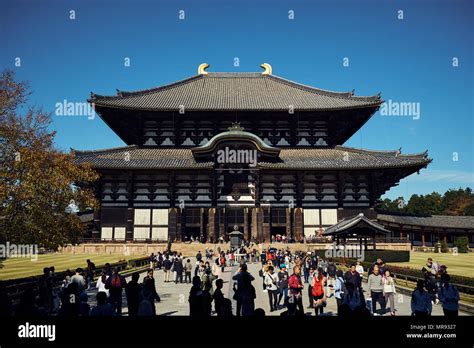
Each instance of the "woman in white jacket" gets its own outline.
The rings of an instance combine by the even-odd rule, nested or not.
[[[394,279],[391,275],[390,271],[386,269],[384,276],[382,280],[383,286],[383,292],[385,299],[385,303],[389,303],[390,301],[390,306],[391,316],[395,315],[394,297],[396,293],[395,283]]]
[[[269,298],[270,310],[272,312],[277,310],[277,302],[278,304],[277,296],[278,292],[277,281],[278,281],[277,277],[274,273],[274,269],[273,266],[269,266],[267,271],[265,275],[264,276],[264,281],[265,287],[268,293]]]

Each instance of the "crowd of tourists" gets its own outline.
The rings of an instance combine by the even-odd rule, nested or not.
[[[133,273],[129,281],[107,263],[95,281],[96,270],[94,263],[87,259],[86,269],[77,268],[75,272],[67,271],[59,287],[54,267],[45,268],[36,292],[31,287],[23,293],[18,304],[14,306],[7,302],[8,296],[1,296],[6,290],[0,288],[0,308],[11,315],[38,316],[54,315],[63,316],[122,316],[122,299],[125,298],[129,316],[156,316],[155,303],[161,300],[155,285],[162,283],[189,284],[189,315],[194,316],[209,316],[213,314],[220,316],[265,316],[264,308],[254,308],[258,290],[268,295],[268,307],[270,312],[281,310],[280,315],[294,316],[305,315],[305,305],[317,316],[324,314],[330,297],[334,299],[337,307],[337,316],[395,315],[397,311],[395,279],[390,270],[380,258],[368,267],[366,291],[362,288],[364,269],[360,262],[350,264],[348,268],[329,259],[321,258],[314,253],[292,252],[271,248],[260,252],[254,248],[244,248],[233,250],[221,250],[219,246],[216,250],[206,249],[203,253],[199,252],[192,259],[176,252],[150,254],[150,266],[141,282],[139,272]],[[441,304],[445,316],[457,316],[459,307],[459,291],[451,283],[447,269],[429,258],[422,272],[425,278],[419,280],[411,296],[411,313],[416,316],[430,316],[434,305]],[[232,309],[232,301],[223,294],[224,273],[237,269],[229,277],[233,291],[232,299],[236,302],[235,310]],[[88,302],[92,287],[97,291],[95,305],[91,306]],[[259,270],[255,276],[249,272],[249,265]],[[155,280],[156,272],[162,272],[164,278]]]

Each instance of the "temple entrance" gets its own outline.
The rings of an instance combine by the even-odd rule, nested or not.
[[[186,241],[190,241],[192,237],[195,240],[200,238],[200,228],[199,226],[197,227],[186,227],[184,231],[183,240]]]
[[[226,234],[230,233],[235,230],[234,229],[234,225],[238,227],[238,231],[242,232],[244,231],[245,217],[245,212],[244,208],[228,208],[230,209],[226,209]]]
[[[270,234],[272,238],[277,241],[280,241],[283,236],[288,237],[287,234],[287,217],[286,208],[270,208],[271,223]]]

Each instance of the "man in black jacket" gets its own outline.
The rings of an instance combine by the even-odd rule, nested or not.
[[[127,303],[128,307],[128,312],[129,316],[136,316],[138,311],[139,301],[139,293],[141,289],[141,285],[138,282],[139,278],[139,274],[140,273],[136,272],[132,274],[132,279],[131,281],[127,283],[126,290]]]
[[[361,287],[361,277],[357,271],[354,269],[356,269],[356,265],[355,264],[351,264],[350,269],[351,270],[347,271],[344,277],[346,283],[351,283],[354,285],[355,291],[359,291],[359,290]]]

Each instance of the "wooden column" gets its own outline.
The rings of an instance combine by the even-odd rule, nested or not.
[[[286,236],[287,238],[291,237],[292,233],[291,215],[291,208],[286,208]]]
[[[425,247],[426,246],[425,241],[425,232],[423,231],[421,231],[422,243],[422,247]]]
[[[271,241],[271,235],[270,231],[271,225],[270,212],[270,208],[263,208],[261,211],[261,215],[263,230],[263,236],[262,234],[263,241],[270,243]],[[265,212],[268,214],[269,218],[269,222],[267,223],[264,222],[264,216]]]
[[[169,210],[168,225],[168,238],[173,241],[176,240],[178,228],[178,210],[175,208],[170,208]]]
[[[294,211],[294,237],[296,242],[299,242],[301,238],[304,234],[303,217],[303,208],[295,208]]]
[[[248,225],[249,221],[248,217],[249,211],[247,207],[245,207],[244,210],[244,240],[247,241],[249,240],[249,229]]]
[[[200,233],[199,240],[201,241],[203,236],[204,236],[205,229],[204,208],[200,208]]]
[[[207,238],[207,242],[209,242],[217,240],[216,235],[216,208],[209,208],[208,211],[208,215]]]

